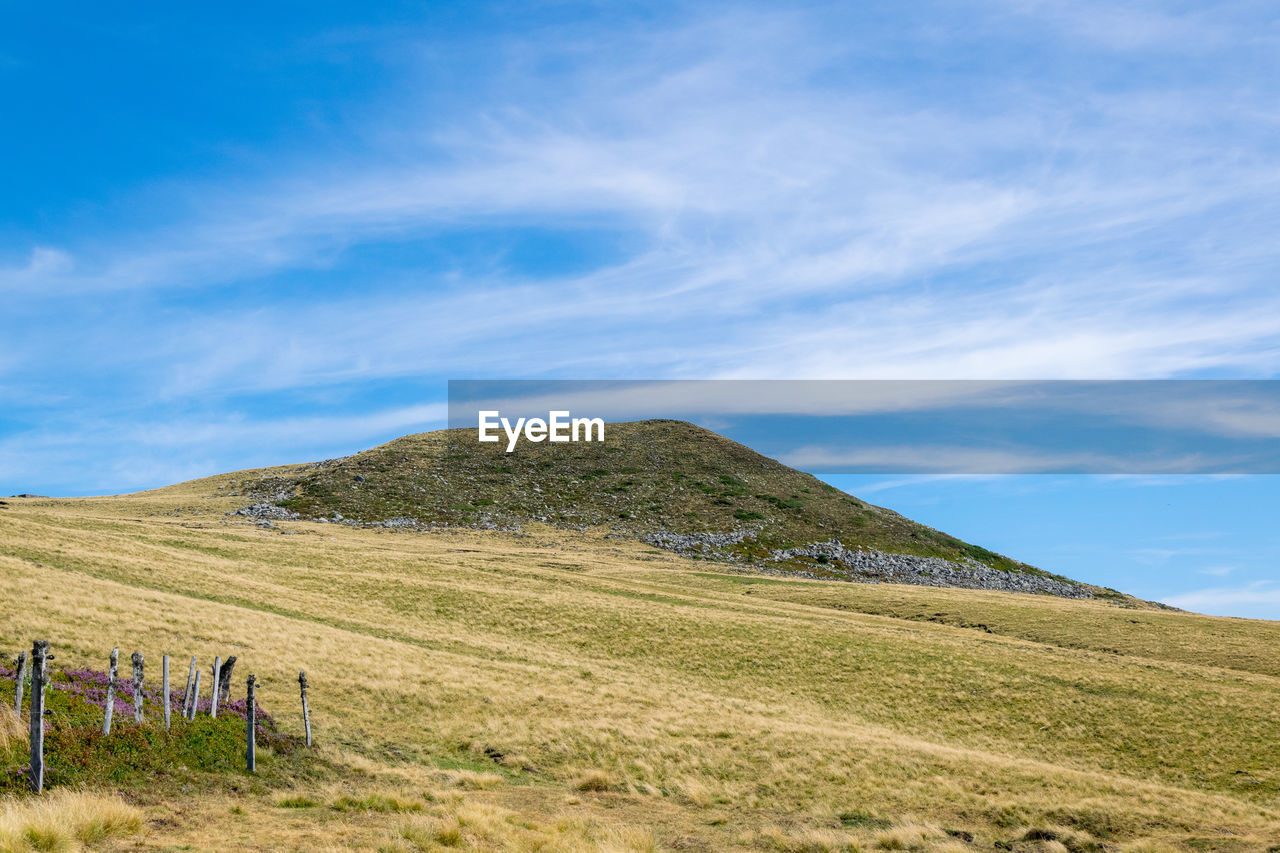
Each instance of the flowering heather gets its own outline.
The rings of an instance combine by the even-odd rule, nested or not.
[[[109,673],[89,668],[63,670],[53,676],[50,689],[64,692],[100,709],[105,709]],[[134,686],[131,675],[118,674],[113,704],[113,718],[119,722],[133,721]],[[163,687],[145,681],[142,688],[144,721],[163,721]],[[259,700],[256,707],[255,724],[259,740],[268,743],[279,737],[278,728],[272,716],[264,710]],[[219,717],[226,715],[245,721],[247,717],[247,698],[220,703],[218,710]],[[183,689],[170,690],[171,718],[176,719],[181,716]],[[197,698],[196,707],[197,715],[210,713],[212,703],[212,688],[207,694]]]
[[[47,776],[51,784],[73,784],[90,779],[111,779],[122,783],[150,774],[170,772],[175,768],[220,772],[244,770],[246,700],[242,698],[219,704],[218,719],[208,717],[212,696],[201,696],[194,721],[182,718],[182,690],[170,691],[172,729],[163,729],[163,691],[158,685],[143,684],[143,722],[134,722],[132,677],[118,675],[113,707],[113,724],[110,736],[100,733],[109,677],[105,671],[83,668],[53,673],[46,697],[48,715],[45,719]],[[289,753],[301,739],[280,732],[274,719],[258,705],[255,721],[256,742],[278,753]],[[8,755],[0,754],[0,790],[19,790],[25,783],[25,747]],[[13,665],[0,665],[0,701],[13,702]]]

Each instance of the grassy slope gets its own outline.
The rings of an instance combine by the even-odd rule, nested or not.
[[[221,514],[243,500],[205,496],[235,490],[217,478],[155,493],[113,499],[12,501],[0,514],[0,582],[5,589],[0,645],[13,651],[36,635],[53,639],[61,663],[97,662],[113,644],[158,655],[238,653],[284,724],[300,667],[311,674],[315,720],[327,760],[353,768],[355,795],[386,788],[446,811],[513,809],[550,834],[568,814],[583,839],[619,832],[618,849],[643,849],[651,825],[661,846],[688,849],[874,849],[878,833],[909,835],[912,820],[975,836],[972,846],[940,835],[933,847],[1040,849],[1041,842],[1019,842],[1027,827],[1074,826],[1074,846],[1089,849],[1083,832],[1115,849],[1146,837],[1186,850],[1264,850],[1280,838],[1280,776],[1272,750],[1280,734],[1280,624],[1123,609],[1101,602],[910,587],[846,585],[728,575],[630,542],[558,531],[398,533],[305,523],[282,524],[293,536],[228,522]],[[183,843],[202,849],[213,826],[258,849],[315,849],[317,839],[341,838],[343,845],[415,849],[404,815],[277,809],[280,792],[251,786],[238,793],[142,797],[150,815],[166,820],[145,843],[159,850]],[[459,767],[503,775],[493,790],[443,795]],[[343,782],[299,782],[317,802],[332,802]],[[610,791],[579,792],[579,779],[600,770]]]
[[[242,493],[296,492],[284,505],[309,517],[339,513],[348,518],[371,522],[399,516],[464,525],[488,518],[500,523],[520,524],[534,518],[559,526],[601,526],[637,534],[666,529],[678,533],[724,532],[745,528],[759,528],[758,543],[745,543],[738,549],[744,557],[767,555],[768,548],[787,547],[838,538],[848,546],[862,545],[889,552],[956,559],[967,557],[1007,571],[1043,572],[914,522],[890,510],[871,505],[715,433],[684,422],[659,420],[608,425],[605,443],[521,443],[513,453],[505,453],[505,445],[477,443],[473,430],[453,430],[407,436],[350,457],[315,465],[231,475]],[[824,567],[814,564],[805,567],[821,574]]]

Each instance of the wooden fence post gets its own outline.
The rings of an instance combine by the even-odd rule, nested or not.
[[[212,692],[210,713],[211,717],[216,719],[219,702],[221,661],[220,657],[215,656],[212,671]]]
[[[132,667],[134,718],[135,722],[139,723],[143,722],[143,709],[144,655],[139,652],[134,652],[131,657]]]
[[[31,660],[32,672],[32,688],[30,698],[30,774],[29,779],[32,790],[37,794],[42,792],[44,777],[43,739],[44,735],[44,693],[46,681],[49,641],[36,641],[33,645]]]
[[[170,669],[170,656],[166,654],[162,656],[162,681],[163,703],[163,717],[164,725],[166,730],[170,729],[171,723]]]
[[[307,693],[308,687],[308,683],[305,671],[300,671],[299,678],[301,697],[302,711],[304,720],[305,738],[305,742],[308,747],[312,746],[312,733],[309,715],[308,697]]]
[[[247,730],[246,766],[248,772],[252,773],[256,772],[256,720],[255,687],[256,680],[254,675],[250,674],[247,679],[246,723]]]
[[[110,654],[108,680],[104,710],[103,735],[109,735],[111,730],[118,665],[119,648],[114,648]]]
[[[233,655],[227,658],[222,664],[220,672],[219,681],[220,700],[223,704],[229,701],[230,689],[230,682],[237,657]]]
[[[196,672],[196,656],[193,655],[191,659],[188,677],[184,691],[182,710],[182,714],[184,718],[190,718],[189,710],[191,697],[192,687]]]
[[[15,674],[15,713],[20,719],[22,711],[22,703],[25,685],[27,654],[25,650],[21,650],[17,659]]]
[[[195,675],[188,719],[193,721],[195,718],[198,701],[200,685],[201,671],[197,670]]]

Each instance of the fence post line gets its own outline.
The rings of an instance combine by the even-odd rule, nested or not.
[[[191,659],[188,677],[183,697],[182,714],[184,718],[189,718],[189,710],[191,697],[192,687],[196,672],[196,656],[192,655]]]
[[[49,644],[47,640],[34,642],[31,659],[32,673],[32,687],[30,699],[30,772],[29,780],[32,790],[38,794],[42,792],[44,779],[43,739],[44,735],[44,694]]]
[[[256,679],[254,675],[250,674],[247,679],[246,723],[247,729],[246,766],[248,772],[252,773],[256,772],[256,718],[255,687]]]
[[[221,657],[215,656],[212,672],[212,696],[210,713],[211,717],[216,719],[219,703],[220,683]]]
[[[103,735],[109,735],[111,730],[115,693],[117,679],[119,650],[115,647],[110,654],[108,680],[104,710]]]
[[[305,742],[308,747],[312,746],[312,732],[309,714],[308,697],[307,693],[308,689],[308,683],[305,671],[300,671],[299,678],[301,697],[302,711],[304,720],[305,738]]]
[[[170,656],[166,654],[162,656],[162,681],[163,703],[163,717],[164,725],[166,730],[170,729],[171,723],[170,671]]]
[[[26,672],[27,654],[25,649],[20,651],[17,660],[15,674],[15,713],[20,719],[22,711],[22,703],[24,692]]]
[[[195,720],[198,701],[200,685],[201,671],[196,670],[191,699],[190,708],[188,715],[189,720]]]
[[[131,657],[132,667],[134,718],[135,722],[141,723],[143,719],[143,709],[144,655],[139,652],[134,652]]]

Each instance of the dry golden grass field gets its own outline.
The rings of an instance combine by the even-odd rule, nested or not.
[[[236,696],[250,671],[259,675],[261,701],[289,731],[298,732],[297,670],[308,670],[317,747],[306,756],[264,757],[261,774],[211,776],[176,768],[150,786],[65,793],[45,803],[14,797],[0,804],[0,850],[95,848],[139,850],[749,850],[1266,851],[1280,844],[1280,625],[1017,594],[797,580],[738,574],[622,540],[554,530],[403,532],[297,521],[266,530],[225,514],[242,501],[213,497],[222,483],[216,478],[138,495],[95,499],[10,499],[0,510],[0,647],[9,657],[38,637],[51,639],[58,666],[103,665],[111,646],[159,657],[238,655]]]

